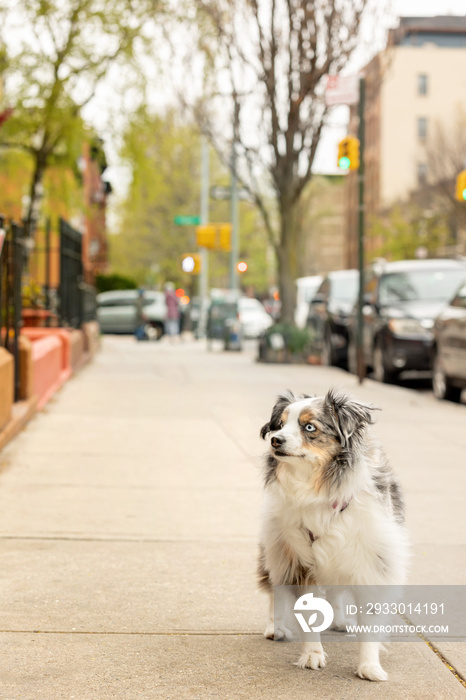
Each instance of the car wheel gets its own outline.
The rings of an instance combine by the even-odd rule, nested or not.
[[[440,400],[447,400],[458,403],[461,399],[462,389],[450,384],[444,371],[437,351],[435,352],[433,362],[433,373],[432,378],[433,392],[436,398]]]
[[[380,340],[378,340],[375,346],[373,354],[373,376],[375,380],[384,383],[394,383],[397,378],[397,374],[387,369],[385,364],[383,350]]]

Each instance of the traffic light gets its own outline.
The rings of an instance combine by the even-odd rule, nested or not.
[[[199,274],[201,270],[201,258],[200,254],[196,253],[189,253],[182,256],[181,266],[183,271],[190,274],[195,275]]]
[[[237,267],[238,272],[243,273],[247,271],[248,267],[247,263],[243,261],[239,261],[241,262],[238,262]]]
[[[199,247],[203,247],[215,250],[231,251],[231,233],[232,227],[231,223],[212,223],[210,224],[202,225],[196,227],[196,242]]]
[[[456,200],[462,202],[466,201],[466,170],[462,170],[457,176],[456,181],[456,192],[455,196]]]
[[[353,171],[358,169],[360,164],[359,141],[355,136],[348,136],[339,142],[338,147],[338,167],[343,170],[351,170]]]

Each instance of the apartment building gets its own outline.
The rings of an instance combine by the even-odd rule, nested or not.
[[[344,203],[345,183],[345,176],[321,176],[315,175],[305,193],[302,208],[301,222],[304,232],[303,249],[300,253],[300,276],[319,274],[346,268],[345,243],[345,207]]]
[[[365,136],[365,201],[366,225],[370,226],[370,220],[396,203],[406,201],[417,189],[436,183],[436,173],[429,170],[426,146],[438,125],[447,130],[453,127],[461,108],[466,113],[466,16],[438,16],[434,17],[401,17],[397,28],[390,30],[386,49],[375,57],[363,70],[366,79]],[[347,179],[347,266],[355,266],[357,259],[357,177],[351,174]],[[357,133],[357,107],[351,109],[350,132]],[[369,238],[367,242],[369,256],[375,243]]]

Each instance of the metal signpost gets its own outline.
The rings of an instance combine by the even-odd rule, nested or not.
[[[358,186],[358,258],[359,284],[357,310],[356,350],[357,372],[360,384],[363,380],[365,375],[365,366],[363,354],[363,316],[364,272],[364,153],[365,130],[364,125],[365,97],[365,81],[362,75],[343,76],[339,75],[328,75],[325,96],[325,102],[327,106],[358,104],[359,125],[358,129],[359,151]]]
[[[201,265],[199,284],[200,312],[198,331],[199,337],[205,337],[206,333],[208,312],[209,296],[208,281],[209,271],[208,267],[209,263],[208,251],[205,247],[200,249]],[[206,136],[202,136],[202,141],[201,164],[201,190],[200,213],[199,225],[206,225],[209,220],[209,144]]]
[[[364,114],[365,104],[365,82],[362,76],[359,81],[359,106],[358,110],[359,116],[358,136],[360,144],[360,162],[358,174],[359,185],[358,218],[358,257],[359,283],[357,313],[357,341],[356,345],[357,359],[357,368],[359,383],[362,383],[365,376],[365,365],[363,353],[363,326],[364,320],[362,311],[363,307],[364,287],[364,177],[364,156],[365,134]]]

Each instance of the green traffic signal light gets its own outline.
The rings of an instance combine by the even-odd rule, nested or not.
[[[466,187],[462,192],[462,196],[465,201],[466,201]]]
[[[351,162],[349,158],[345,156],[341,158],[340,159],[338,164],[341,169],[345,170],[349,169]]]

